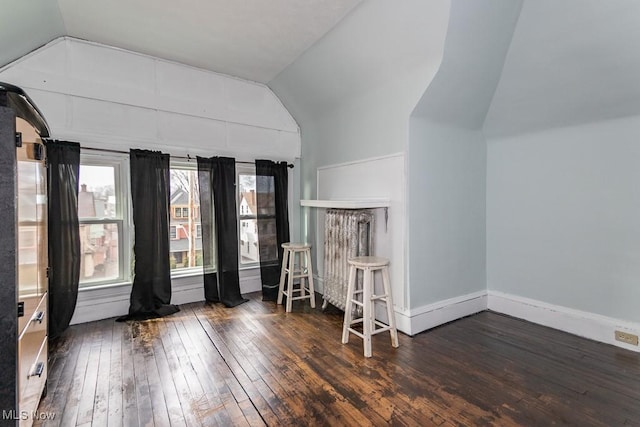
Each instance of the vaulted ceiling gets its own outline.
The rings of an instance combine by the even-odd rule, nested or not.
[[[106,1],[68,0],[0,0],[0,67],[61,36],[76,37],[266,84],[280,97],[293,99],[314,114],[322,103],[357,95],[359,88],[412,66],[425,52],[413,55],[424,27],[438,27],[440,16],[420,13],[421,0],[393,2],[386,0],[167,0],[112,0]],[[485,15],[513,9],[514,0],[447,0],[454,11],[450,20],[442,67],[436,81],[440,85],[427,91],[431,107],[420,113],[445,121],[463,119],[481,125],[487,135],[500,136],[640,114],[640,2],[633,0],[523,0],[520,12],[510,18],[514,29],[501,33]],[[394,22],[393,14],[375,15],[373,6],[408,9],[419,16],[408,21]],[[477,26],[477,40],[469,40],[467,22]],[[293,87],[291,96],[284,96],[284,88]]]
[[[60,36],[70,36],[125,49],[263,83],[271,80],[339,22],[360,0],[246,0],[240,1],[218,0],[156,0],[152,2],[137,0],[86,1],[80,0],[0,0],[0,67]]]

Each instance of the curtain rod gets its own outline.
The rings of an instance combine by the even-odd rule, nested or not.
[[[81,147],[82,150],[88,150],[105,152],[109,153],[124,154],[129,154],[129,152],[120,150],[88,147]],[[173,158],[187,160],[187,161],[196,160],[196,158],[191,156],[188,154],[185,156],[179,156],[169,155]],[[255,165],[255,162],[243,161],[237,161],[236,159],[236,163],[244,164],[248,164]],[[288,168],[294,168],[294,165],[287,163]]]

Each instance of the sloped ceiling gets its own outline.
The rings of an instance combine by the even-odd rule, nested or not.
[[[272,79],[342,19],[360,0],[250,0],[240,1],[218,0],[156,0],[152,2],[125,0],[94,1],[78,0],[0,0],[0,66],[5,65],[34,49],[60,36],[66,35],[154,56],[217,72],[263,83]]]
[[[518,18],[523,0],[484,0],[480,2],[470,2],[463,0],[453,0],[444,52],[443,60],[438,72],[411,115],[435,122],[472,129],[481,129],[502,71],[502,66],[509,47]]]
[[[449,13],[450,0],[427,1],[419,0],[403,0],[399,2],[390,2],[386,0],[368,0],[343,20],[325,37],[304,53],[269,84],[298,121],[303,115],[314,118],[344,102],[391,81],[402,80],[407,72],[428,64],[436,69],[441,60]],[[431,77],[424,75],[424,85],[428,84]],[[422,93],[415,93],[416,100]]]
[[[65,35],[64,23],[56,1],[48,0],[31,0],[27,1],[17,0],[0,0],[0,58],[0,67],[5,65],[38,48],[56,38]]]
[[[525,0],[497,88],[484,125],[484,132],[489,137],[505,136],[620,117],[640,114],[640,2],[632,0]]]

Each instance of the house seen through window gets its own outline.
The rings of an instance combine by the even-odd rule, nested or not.
[[[199,200],[197,170],[172,166],[170,173],[170,236],[170,266],[172,271],[178,271],[203,266],[202,242]]]

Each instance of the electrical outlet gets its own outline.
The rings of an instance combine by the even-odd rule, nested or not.
[[[635,334],[628,333],[621,331],[616,330],[615,333],[615,340],[626,343],[627,344],[638,346],[639,344],[639,340],[638,335],[633,335]]]

